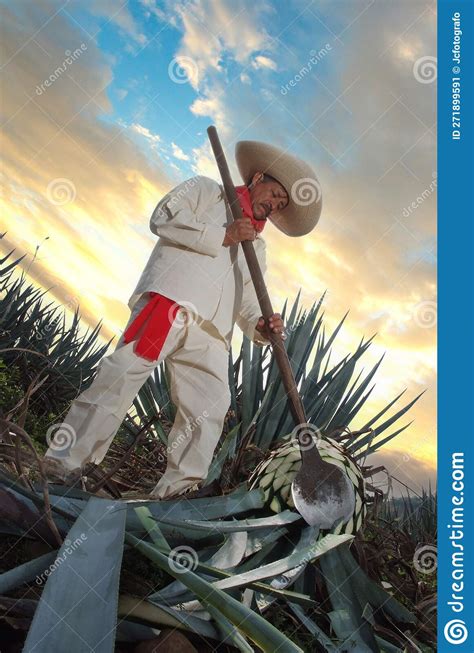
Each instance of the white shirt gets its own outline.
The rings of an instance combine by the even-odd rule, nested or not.
[[[188,308],[202,319],[211,321],[230,348],[234,324],[237,323],[247,337],[260,345],[269,343],[255,328],[261,312],[242,248],[239,244],[224,248],[223,243],[227,225],[232,222],[232,215],[224,194],[222,186],[210,178],[200,175],[182,182],[163,197],[157,205],[150,220],[150,228],[159,238],[128,302],[130,310],[143,292],[152,291],[160,293]],[[265,249],[266,245],[260,233],[253,243],[263,275],[266,270]]]

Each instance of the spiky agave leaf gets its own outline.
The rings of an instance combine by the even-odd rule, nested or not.
[[[290,433],[281,439],[281,444],[276,448],[270,451],[254,470],[248,480],[249,489],[260,488],[264,491],[266,504],[273,512],[278,513],[289,508],[295,510],[294,504],[291,492],[291,485],[301,465],[301,453]],[[345,524],[339,524],[332,532],[336,534],[354,534],[359,531],[366,516],[366,495],[364,478],[360,467],[341,444],[329,437],[318,438],[317,446],[323,460],[339,467],[348,475],[354,487],[355,499],[355,508],[352,518]],[[328,531],[322,530],[320,536]]]

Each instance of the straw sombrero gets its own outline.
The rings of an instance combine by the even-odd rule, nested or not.
[[[322,201],[321,189],[317,178],[310,165],[280,148],[263,142],[246,140],[236,142],[235,151],[235,159],[244,183],[248,184],[256,171],[261,171],[273,177],[283,185],[289,196],[289,204],[281,211],[271,215],[270,219],[281,231],[290,236],[301,236],[310,232],[318,222],[321,213]]]

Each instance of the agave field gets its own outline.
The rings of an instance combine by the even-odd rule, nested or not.
[[[409,491],[398,501],[379,488],[391,478],[390,470],[371,464],[371,455],[410,426],[406,416],[419,397],[392,397],[385,408],[363,422],[381,361],[365,372],[360,362],[372,343],[364,339],[354,352],[332,363],[331,351],[344,319],[330,335],[325,332],[322,299],[305,311],[299,305],[299,297],[282,311],[289,336],[285,342],[309,421],[319,434],[315,442],[323,458],[344,470],[353,484],[356,510],[348,522],[326,531],[308,525],[294,508],[290,485],[302,462],[293,423],[270,347],[258,348],[244,338],[239,353],[229,358],[229,379],[232,401],[205,485],[212,489],[208,496],[158,502],[133,499],[133,493],[151,491],[166,466],[167,436],[176,410],[169,395],[166,367],[160,364],[141,389],[102,465],[88,470],[84,490],[46,483],[40,459],[47,447],[47,430],[60,423],[73,397],[92,383],[97,363],[109,348],[98,343],[99,326],[81,337],[78,309],[67,328],[62,310],[18,273],[22,259],[9,252],[0,261],[0,631],[2,653],[24,652],[205,652],[262,651],[270,653],[326,652],[434,653],[436,646],[436,495],[429,486],[420,497]]]

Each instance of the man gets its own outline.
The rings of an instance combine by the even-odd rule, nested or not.
[[[243,214],[241,219],[234,222],[222,186],[208,177],[196,176],[180,184],[161,199],[150,220],[150,229],[159,239],[128,302],[132,314],[115,351],[101,359],[94,382],[76,398],[45,455],[45,465],[49,476],[70,480],[78,476],[87,462],[100,463],[139,390],[155,367],[165,359],[169,380],[171,397],[177,408],[176,417],[168,438],[166,470],[151,494],[152,498],[163,499],[180,494],[205,480],[230,402],[228,379],[228,359],[234,324],[259,347],[269,343],[270,330],[282,335],[283,325],[280,314],[273,315],[267,325],[262,316],[240,242],[251,239],[263,273],[265,269],[265,242],[261,235],[267,218],[286,234],[296,236],[308,233],[317,222],[322,207],[316,175],[307,164],[278,148],[255,141],[240,141],[236,147],[236,162],[246,185],[236,187]],[[310,182],[318,192],[309,202],[298,195],[299,184]]]

